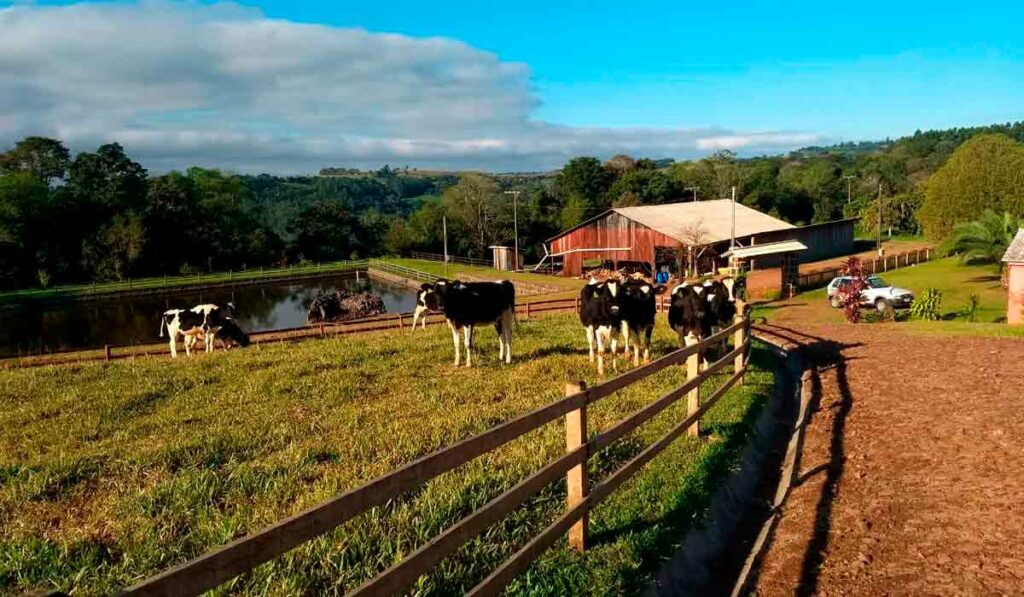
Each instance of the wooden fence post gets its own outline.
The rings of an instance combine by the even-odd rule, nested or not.
[[[580,304],[580,298],[576,296],[575,303],[575,310],[577,314],[580,312],[581,305]]]
[[[586,405],[584,404],[580,409],[568,412],[565,416],[566,436],[566,452],[572,452],[586,443],[587,437]],[[567,473],[567,510],[571,509],[587,497],[587,471],[585,458],[583,462],[570,469]],[[584,551],[587,546],[587,534],[589,514],[585,511],[582,518],[569,529],[568,538],[570,546],[578,551]],[[585,390],[587,385],[582,382],[567,384],[565,388],[565,396],[571,396]]]
[[[323,338],[325,337],[325,329],[324,324],[325,323],[321,322],[319,328],[320,337]]]
[[[688,357],[686,362],[687,370],[687,380],[695,379],[699,373],[699,362],[700,358],[699,351],[696,351]],[[693,415],[699,408],[699,383],[687,395],[687,416]],[[697,420],[686,430],[690,436],[699,437],[700,429],[699,420]],[[700,341],[690,333],[685,338],[685,342],[686,346],[693,346]]]
[[[526,303],[525,308],[525,319],[530,319],[531,313],[531,307],[530,303]]]
[[[398,328],[401,329],[402,327],[402,315],[398,313],[397,318],[398,324]]]
[[[735,304],[737,312],[734,318],[734,323],[742,323],[745,318],[746,305],[743,301],[737,300]],[[734,334],[734,349],[740,348],[745,343],[745,326],[741,325]],[[742,350],[734,359],[734,372],[739,372],[745,367],[745,356]],[[744,383],[742,375],[736,383],[740,384]]]
[[[109,362],[111,359],[112,348],[111,345],[107,344],[108,345],[104,345],[104,357],[105,361]]]

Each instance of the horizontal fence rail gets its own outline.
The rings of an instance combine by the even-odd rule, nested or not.
[[[125,281],[57,286],[46,288],[9,291],[0,293],[0,305],[27,300],[70,299],[86,299],[140,293],[147,291],[178,291],[199,286],[206,287],[251,284],[283,279],[291,279],[309,276],[320,276],[366,269],[369,260],[357,260],[278,267],[265,267],[215,273],[204,273],[125,280]]]
[[[470,265],[490,267],[493,265],[492,261],[486,259],[467,257],[448,255],[447,259],[449,263],[457,263]],[[443,262],[445,261],[445,255],[426,252],[411,251],[410,257],[416,259]]]
[[[471,595],[495,594],[565,533],[569,533],[569,544],[580,551],[586,547],[588,513],[682,434],[696,435],[701,417],[734,385],[743,381],[750,344],[750,317],[737,316],[732,325],[699,342],[689,340],[686,346],[589,389],[581,383],[567,385],[565,397],[416,460],[392,472],[320,504],[143,581],[123,591],[127,595],[194,595],[211,589],[333,529],[372,508],[383,505],[402,494],[560,418],[565,420],[567,442],[564,454],[460,520],[386,570],[352,590],[355,595],[389,595],[404,590],[449,555],[513,511],[528,498],[565,475],[568,486],[566,511],[473,589]],[[597,434],[589,434],[585,420],[588,406],[672,365],[686,365],[688,373],[686,382],[654,400],[627,418]],[[592,488],[586,478],[587,459],[686,396],[688,414],[671,430]],[[719,345],[732,338],[733,348],[703,371],[698,371],[698,360],[705,349]],[[731,365],[733,374],[701,402],[699,396],[702,384]],[[575,299],[568,299],[569,308],[575,308]]]
[[[934,255],[934,250],[929,247],[871,259],[863,259],[862,263],[865,273],[876,274],[901,267],[905,267],[919,263],[930,261]],[[827,285],[834,278],[842,275],[842,268],[840,266],[806,273],[798,275],[797,285],[801,290],[817,288]]]

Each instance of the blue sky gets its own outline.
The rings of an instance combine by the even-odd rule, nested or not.
[[[379,68],[380,80],[359,79],[361,87],[382,85],[378,109],[402,115],[405,129],[379,124],[364,131],[354,124],[366,119],[347,113],[334,132],[359,138],[364,154],[337,150],[339,160],[388,158],[387,150],[364,149],[382,139],[403,158],[422,165],[456,163],[487,168],[548,167],[575,150],[601,155],[618,150],[649,153],[656,156],[691,157],[725,145],[745,154],[782,150],[814,142],[873,139],[911,133],[915,130],[1024,120],[1024,2],[864,1],[853,3],[775,1],[718,3],[678,1],[596,2],[416,2],[314,1],[265,0],[236,7],[155,3],[121,5],[133,13],[171,12],[186,20],[209,21],[212,14],[239,13],[244,21],[324,25],[339,38],[354,28],[366,29],[381,46],[377,54],[391,54],[389,32],[424,45],[432,38],[467,47],[471,58],[452,46],[405,73],[390,65]],[[307,140],[321,127],[286,114],[256,110],[224,126],[220,142],[243,129],[273,130]],[[473,115],[420,132],[408,123],[444,117],[448,76],[489,81],[463,93],[482,100],[447,111]],[[175,119],[178,114],[210,111],[208,103],[183,97],[162,114],[159,106],[120,124]],[[37,3],[20,7],[50,24],[73,21],[73,14],[48,13]],[[408,78],[432,91],[388,87]],[[308,160],[332,159],[332,148],[320,141],[323,154],[309,154]],[[414,119],[416,107],[437,101],[439,106]],[[332,64],[331,56],[296,57],[302,61]],[[354,64],[352,56],[342,51],[333,64]],[[374,54],[355,60],[373,72]],[[467,65],[473,68],[451,75],[452,64]],[[388,97],[406,97],[400,106],[391,106]],[[425,86],[422,81],[436,73],[445,73]],[[332,106],[346,111],[341,95]],[[516,115],[503,121],[497,110]],[[251,167],[272,158],[261,155]],[[247,95],[245,104],[262,102]]]

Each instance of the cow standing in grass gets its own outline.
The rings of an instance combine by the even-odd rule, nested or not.
[[[706,303],[697,287],[684,283],[674,288],[671,293],[668,314],[669,325],[677,334],[680,346],[683,347],[695,343],[703,334],[705,319]]]
[[[618,315],[621,319],[621,333],[624,339],[626,359],[632,345],[634,366],[640,366],[642,348],[644,363],[650,362],[650,344],[655,323],[656,309],[656,296],[665,292],[665,287],[660,285],[655,286],[643,280],[630,279],[620,284],[618,301],[619,307]]]
[[[589,283],[582,288],[580,294],[580,320],[586,331],[589,350],[589,358],[591,363],[595,362],[595,342],[597,347],[596,358],[599,374],[604,374],[604,354],[606,345],[610,343],[614,363],[617,342],[615,335],[625,330],[624,322],[620,315],[619,292],[621,283],[616,280],[598,281],[592,278]],[[628,343],[625,348],[628,354]]]
[[[443,312],[451,330],[455,349],[454,366],[459,367],[461,362],[462,333],[466,352],[466,367],[472,367],[472,349],[474,326],[490,323],[495,326],[499,341],[499,361],[503,360],[507,364],[512,362],[512,328],[515,317],[515,289],[513,284],[507,280],[498,282],[465,282],[439,279],[434,284],[422,284],[419,299],[426,309]]]
[[[176,359],[177,353],[176,343],[179,335],[183,337],[183,342],[187,357],[191,355],[193,346],[201,338],[205,341],[205,352],[213,352],[215,336],[233,312],[234,308],[233,303],[228,303],[223,307],[213,304],[206,304],[198,305],[190,309],[172,309],[164,312],[161,318],[159,337],[164,337],[164,330],[168,332],[171,356]]]

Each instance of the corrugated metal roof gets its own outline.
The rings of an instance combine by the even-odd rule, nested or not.
[[[1001,261],[1012,263],[1024,263],[1024,228],[1019,230],[1010,244]]]
[[[808,247],[799,241],[791,240],[743,247],[738,247],[725,252],[723,257],[735,256],[742,259],[764,255],[796,251],[806,250]]]
[[[644,206],[613,208],[612,210],[630,219],[677,240],[686,241],[686,230],[699,220],[706,231],[707,242],[712,243],[731,239],[731,234],[733,202],[729,199],[712,200]],[[773,231],[796,228],[795,226],[736,202],[736,237],[743,237]]]

